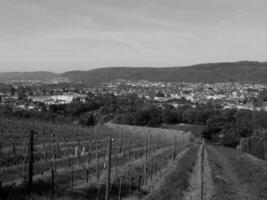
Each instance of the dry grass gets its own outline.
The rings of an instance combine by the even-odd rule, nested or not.
[[[162,124],[162,127],[166,129],[171,129],[181,131],[188,131],[192,133],[195,137],[201,137],[203,129],[204,129],[204,126],[200,125],[184,124],[180,123],[182,124],[172,124],[174,125],[168,124]]]
[[[192,172],[196,160],[198,149],[198,145],[194,145],[184,154],[185,155],[178,160],[177,161],[175,167],[165,176],[161,182],[161,183],[158,188],[149,194],[145,199],[146,200],[174,200],[181,199],[183,195],[183,192],[188,188],[190,179],[190,175]]]
[[[251,157],[236,151],[234,149],[226,148],[221,147],[209,146],[208,149],[209,158],[212,170],[212,175],[214,183],[215,190],[213,195],[212,200],[218,199],[222,200],[226,199],[243,200],[267,200],[267,163],[263,161],[257,162],[260,160],[256,158],[251,159]]]

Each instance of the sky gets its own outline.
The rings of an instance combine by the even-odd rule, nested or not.
[[[248,60],[261,61],[267,61],[267,14],[266,10],[267,0],[0,0],[0,71],[31,71],[44,70],[56,72],[62,72],[72,70],[88,70],[100,67],[126,66],[139,67],[156,67],[183,66],[200,63]]]

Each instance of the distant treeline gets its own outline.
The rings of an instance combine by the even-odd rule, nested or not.
[[[84,125],[93,125],[99,122],[103,117],[112,115],[113,117],[117,113],[124,113],[131,112],[137,110],[137,107],[144,105],[144,99],[138,97],[137,95],[133,94],[121,97],[116,96],[112,94],[108,94],[100,95],[96,96],[92,94],[89,94],[87,99],[85,102],[81,102],[79,99],[75,99],[75,100],[68,104],[53,104],[48,106],[41,102],[37,102],[38,106],[40,110],[14,109],[13,105],[4,105],[0,106],[0,112],[1,116],[20,118],[31,118],[43,120],[68,121],[66,122],[74,121],[78,121]],[[26,106],[29,102],[25,102]]]
[[[183,105],[176,108],[166,103],[160,103],[149,101],[143,98],[139,98],[136,94],[132,94],[125,96],[117,96],[110,94],[95,96],[91,93],[85,103],[78,100],[78,99],[69,104],[51,105],[47,109],[43,102],[39,105],[42,111],[14,110],[8,106],[2,106],[0,110],[1,117],[30,118],[44,120],[51,120],[65,122],[78,122],[83,125],[88,126],[112,120],[116,123],[141,126],[160,127],[162,123],[169,124],[176,124],[181,123],[201,125],[205,126],[203,133],[204,137],[211,139],[215,137],[220,138],[223,144],[231,146],[235,146],[238,142],[240,138],[250,136],[257,129],[267,128],[267,112],[263,111],[238,110],[234,109],[223,109],[212,101],[206,104],[197,105],[193,107],[187,102],[183,102]]]
[[[181,123],[203,125],[206,127],[203,132],[203,136],[208,139],[211,139],[215,137],[221,138],[221,142],[226,145],[231,146],[236,146],[240,138],[245,137],[251,136],[254,130],[263,128],[267,128],[267,112],[263,111],[238,110],[234,109],[223,109],[219,107],[215,106],[211,104],[201,105],[194,107],[188,106],[184,106],[176,108],[170,106],[166,106],[163,108],[158,108],[155,106],[151,106],[147,108],[139,109],[134,112],[126,113],[117,115],[114,121],[117,123],[142,126],[150,126],[159,127],[162,123],[173,124]]]

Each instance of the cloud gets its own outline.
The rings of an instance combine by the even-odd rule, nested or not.
[[[74,66],[78,69],[87,69],[93,66],[171,66],[183,65],[207,61],[223,61],[244,59],[245,56],[262,60],[266,59],[267,41],[266,37],[267,27],[265,20],[267,16],[265,9],[267,2],[260,0],[252,2],[248,0],[204,0],[146,0],[142,1],[122,0],[81,0],[77,1],[71,0],[8,0],[10,1],[0,0],[0,24],[1,28],[0,37],[0,70],[5,71],[7,66],[18,70],[33,69],[39,66],[50,66],[54,70],[61,70],[70,69],[66,66]]]

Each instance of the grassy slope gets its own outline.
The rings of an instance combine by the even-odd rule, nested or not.
[[[209,160],[212,170],[212,175],[214,183],[215,190],[213,196],[211,200],[219,199],[250,200],[267,200],[267,162],[262,161],[252,156],[238,152],[233,149],[225,148],[221,147],[209,146],[208,148]]]
[[[168,124],[163,124],[162,126],[163,128],[172,129],[180,131],[188,131],[192,132],[193,135],[198,138],[201,137],[203,129],[204,129],[204,126],[199,125],[185,124],[172,124],[174,125]]]
[[[165,199],[172,200],[181,199],[183,195],[183,191],[185,191],[187,187],[188,189],[190,176],[194,165],[195,164],[198,150],[198,145],[195,145],[187,151],[177,162],[175,166],[164,178],[161,182],[161,185],[155,190],[148,195],[145,199],[146,200],[167,200]]]

